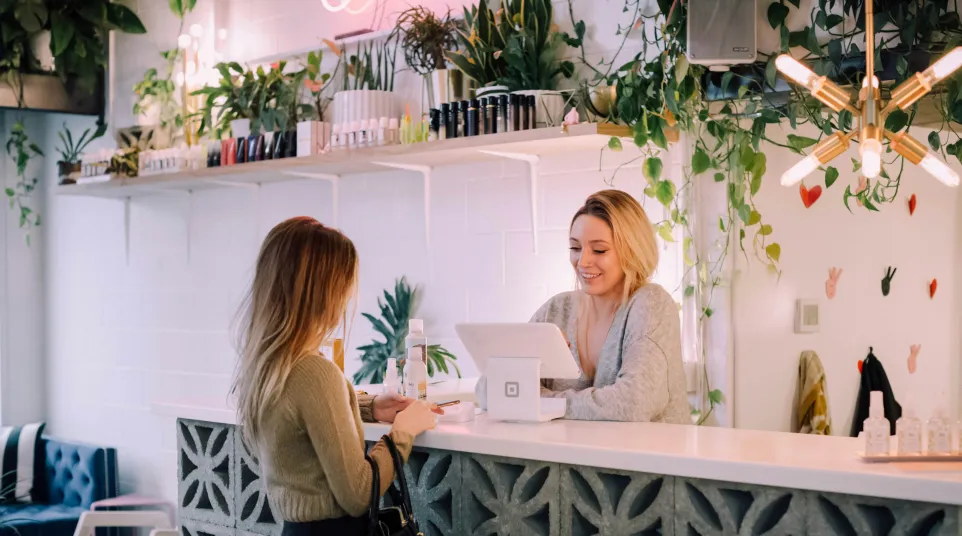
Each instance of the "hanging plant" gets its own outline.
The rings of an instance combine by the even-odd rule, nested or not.
[[[34,143],[30,141],[22,121],[18,120],[14,125],[9,135],[6,145],[7,154],[13,159],[16,165],[16,182],[12,187],[8,186],[4,190],[8,198],[10,209],[19,211],[19,226],[26,229],[25,236],[26,243],[30,246],[30,229],[41,226],[41,215],[30,206],[31,197],[39,183],[39,179],[35,176],[27,176],[27,168],[31,160],[37,156],[43,156],[43,151]]]

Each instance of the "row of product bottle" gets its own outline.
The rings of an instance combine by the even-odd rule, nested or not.
[[[401,144],[400,123],[398,118],[380,117],[382,118],[348,122],[332,125],[330,141],[327,150],[351,149]]]
[[[139,164],[138,176],[142,176],[201,169],[205,166],[205,159],[207,155],[205,147],[198,145],[194,146],[159,150],[149,150],[141,151],[138,156]]]
[[[957,441],[962,440],[962,426],[951,423],[943,407],[937,408],[930,419],[925,423],[917,416],[913,406],[908,404],[901,418],[896,423],[897,455],[946,455],[959,453],[961,447]],[[890,435],[890,423],[884,416],[883,396],[881,391],[873,391],[870,395],[869,417],[864,421],[863,428],[865,439],[865,456],[885,456],[891,454]],[[923,450],[923,430],[927,440]]]
[[[427,369],[426,365],[427,353],[427,341],[423,328],[423,321],[419,319],[409,319],[409,332],[405,340],[406,355],[404,361],[403,374],[400,378],[396,359],[392,358],[388,360],[384,386],[386,392],[395,392],[417,400],[427,400]]]
[[[293,157],[297,157],[297,132],[292,130],[288,132],[272,132],[264,134],[253,134],[249,136],[212,141],[207,144],[207,155],[206,159],[207,167],[217,167],[252,162]]]
[[[536,128],[536,97],[532,95],[505,94],[496,96],[478,98],[442,104],[440,109],[431,109],[430,114],[430,126],[434,139],[442,140],[456,138],[527,130]]]

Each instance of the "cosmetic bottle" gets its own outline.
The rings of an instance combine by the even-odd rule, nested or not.
[[[482,97],[479,102],[479,128],[480,134],[486,135],[491,133],[490,115],[489,115],[487,106],[488,104],[488,97]]]
[[[262,158],[263,143],[263,139],[260,135],[251,134],[247,139],[247,162],[254,162],[258,161],[257,155],[258,143],[258,139],[260,139],[261,149],[261,160]]]
[[[297,133],[295,128],[287,132],[286,140],[287,144],[286,151],[284,157],[289,158],[297,157]]]
[[[530,117],[528,99],[523,95],[519,95],[519,100],[520,116],[519,120],[520,124],[520,130],[528,130],[534,127],[529,123]]]
[[[922,424],[920,419],[916,415],[915,409],[911,402],[904,407],[904,411],[902,417],[897,420],[896,427],[898,450],[898,455],[914,455],[921,454],[922,450]]]
[[[272,159],[283,159],[286,152],[287,140],[287,134],[281,130],[274,133],[274,144],[272,154]]]
[[[422,347],[414,347],[409,352],[405,360],[404,371],[404,380],[405,396],[418,400],[426,400],[427,396],[426,390],[427,374],[423,351]]]
[[[389,121],[387,117],[382,117],[377,120],[376,143],[377,146],[383,146],[388,143],[388,139]]]
[[[883,395],[881,391],[872,391],[870,394],[870,400],[869,417],[863,421],[863,431],[865,443],[865,455],[869,456],[890,455],[890,422],[885,418],[883,400]]]
[[[510,97],[506,94],[499,96],[498,102],[499,102],[498,110],[499,111],[497,132],[501,133],[508,132],[509,98]]]
[[[468,113],[468,136],[478,136],[480,132],[479,127],[479,103],[478,99],[473,99],[469,102]]]
[[[491,127],[490,133],[495,134],[499,132],[498,129],[499,114],[498,109],[498,96],[488,98],[488,107],[487,105],[489,120]]]
[[[429,130],[430,128],[429,136],[429,141],[435,141],[440,139],[439,131],[440,127],[440,110],[433,108],[429,110],[429,123],[430,121]]]
[[[372,147],[376,147],[379,143],[379,138],[380,122],[378,118],[373,118],[368,121],[368,146]]]
[[[395,358],[388,358],[384,384],[384,393],[403,394],[402,386],[398,371],[397,362]]]
[[[396,117],[391,117],[388,121],[387,137],[386,142],[389,145],[395,145],[400,143],[400,128],[399,119]]]
[[[230,159],[231,149],[230,142],[232,139],[228,140],[221,140],[220,145],[220,166],[224,166],[229,165]]]
[[[236,138],[235,151],[235,163],[240,164],[246,162],[247,152],[247,137],[240,137]]]
[[[451,113],[455,124],[454,129],[454,137],[460,138],[464,136],[464,132],[463,117],[461,108],[461,104],[459,101],[451,102]]]
[[[440,119],[439,136],[442,140],[450,138],[449,120],[450,112],[450,103],[442,103],[440,109]]]
[[[536,120],[537,114],[537,106],[536,97],[533,95],[527,95],[528,111],[528,118],[529,128],[532,129],[538,128]]]
[[[471,135],[470,130],[469,120],[470,110],[470,102],[467,100],[463,100],[460,102],[461,118],[462,129],[461,136],[463,137],[467,137]]]
[[[409,330],[408,334],[405,338],[406,361],[405,370],[405,377],[407,382],[407,375],[408,367],[411,363],[416,362],[420,363],[420,368],[411,369],[419,373],[424,372],[410,381],[417,381],[417,397],[407,394],[413,398],[417,398],[422,400],[426,398],[426,382],[427,380],[426,367],[427,340],[424,332],[422,319],[409,319]]]
[[[508,115],[509,117],[509,130],[513,132],[521,129],[520,112],[520,96],[516,94],[511,94],[509,100],[510,110]]]
[[[945,408],[941,400],[926,425],[927,445],[927,453],[932,454],[945,455],[953,453],[952,434],[952,427],[950,422],[946,416]]]

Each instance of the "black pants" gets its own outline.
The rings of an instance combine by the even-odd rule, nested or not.
[[[346,517],[341,518],[306,522],[291,522],[285,521],[283,525],[282,536],[366,536],[367,524],[368,519],[365,517],[356,518]]]

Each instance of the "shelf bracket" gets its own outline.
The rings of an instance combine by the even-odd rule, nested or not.
[[[339,224],[339,188],[340,176],[335,174],[331,174],[287,171],[289,172],[283,172],[284,175],[306,179],[327,181],[331,183],[332,203],[332,213],[333,227],[337,228]]]
[[[260,183],[248,183],[232,181],[213,179],[208,179],[203,182],[208,184],[226,187],[240,188],[245,189],[252,190],[256,189],[260,187]]]
[[[538,188],[538,181],[540,173],[540,167],[541,157],[537,155],[485,150],[478,150],[482,153],[507,159],[524,162],[528,164],[529,172],[529,196],[531,223],[532,230],[533,252],[537,255],[539,250],[538,233],[538,223],[539,215],[537,210]]]
[[[395,169],[416,172],[421,174],[423,179],[424,201],[425,244],[428,249],[430,246],[430,226],[431,204],[431,178],[433,170],[431,166],[385,162],[372,162],[373,164]]]

